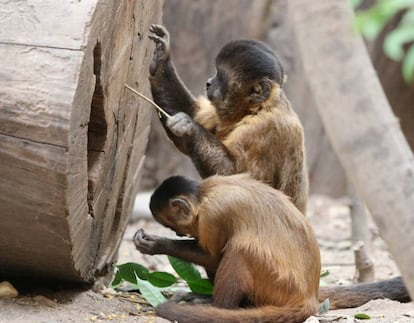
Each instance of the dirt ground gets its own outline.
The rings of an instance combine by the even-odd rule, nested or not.
[[[97,287],[96,291],[77,288],[68,290],[58,287],[51,289],[36,289],[23,293],[14,299],[0,300],[0,323],[7,322],[34,322],[38,323],[47,322],[166,322],[168,321],[155,317],[151,307],[137,293],[125,293],[115,294],[103,286]],[[349,211],[345,200],[334,200],[323,197],[312,196],[310,200],[309,211],[309,219],[313,226],[318,237],[321,249],[323,268],[331,273],[323,279],[326,284],[351,284],[354,274],[353,254],[350,241],[350,222]],[[354,318],[355,313],[366,313],[372,318],[368,322],[400,323],[414,322],[414,307],[412,303],[404,304],[387,300],[374,300],[358,308],[343,310],[330,311],[322,316],[309,318],[306,322],[357,322],[362,321]],[[137,229],[142,227],[151,233],[173,236],[172,232],[162,227],[147,217],[142,218],[138,216],[147,213],[146,206],[148,196],[144,195],[136,204],[135,221],[128,226],[119,253],[119,263],[132,261],[140,263],[152,270],[172,271],[165,256],[145,256],[136,251],[132,243],[132,236]],[[398,271],[392,259],[388,253],[374,226],[370,224],[370,229],[373,247],[372,256],[375,266],[376,279],[383,279],[398,275]]]

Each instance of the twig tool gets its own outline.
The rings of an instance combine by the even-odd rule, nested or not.
[[[169,118],[172,116],[169,114],[163,109],[159,106],[153,101],[149,98],[126,84],[124,84],[125,87],[135,94],[142,98],[146,101],[153,105],[158,111],[168,118]]]

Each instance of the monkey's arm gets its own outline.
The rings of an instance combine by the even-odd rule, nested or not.
[[[214,175],[230,175],[236,173],[236,165],[232,156],[225,146],[211,133],[194,121],[191,117],[184,113],[178,113],[165,121],[167,133],[178,149],[191,158],[200,175],[204,178]]]
[[[216,270],[220,259],[209,254],[200,248],[197,241],[193,239],[189,240],[174,240],[162,237],[147,234],[143,229],[139,229],[135,234],[133,240],[136,247],[141,253],[154,255],[155,254],[163,254],[182,259],[182,260],[194,263],[204,267],[208,270]]]
[[[153,24],[150,28],[150,33],[149,38],[153,40],[156,46],[151,64],[150,65],[150,79],[152,95],[155,102],[170,114],[173,115],[178,112],[184,112],[193,117],[197,105],[196,101],[190,92],[178,76],[171,58],[170,51],[169,32],[162,26]]]

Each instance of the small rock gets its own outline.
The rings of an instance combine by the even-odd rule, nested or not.
[[[50,307],[56,307],[57,303],[54,301],[46,297],[41,295],[38,295],[32,298],[38,303],[42,305],[44,305]]]
[[[14,298],[18,296],[18,292],[9,281],[4,281],[0,283],[0,298]]]

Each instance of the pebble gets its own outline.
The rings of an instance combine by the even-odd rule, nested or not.
[[[44,305],[50,307],[56,307],[57,305],[58,304],[54,301],[46,297],[41,295],[38,295],[32,298],[38,303],[42,305]]]
[[[0,283],[0,298],[14,298],[18,296],[18,292],[11,283],[7,281],[4,281]]]

